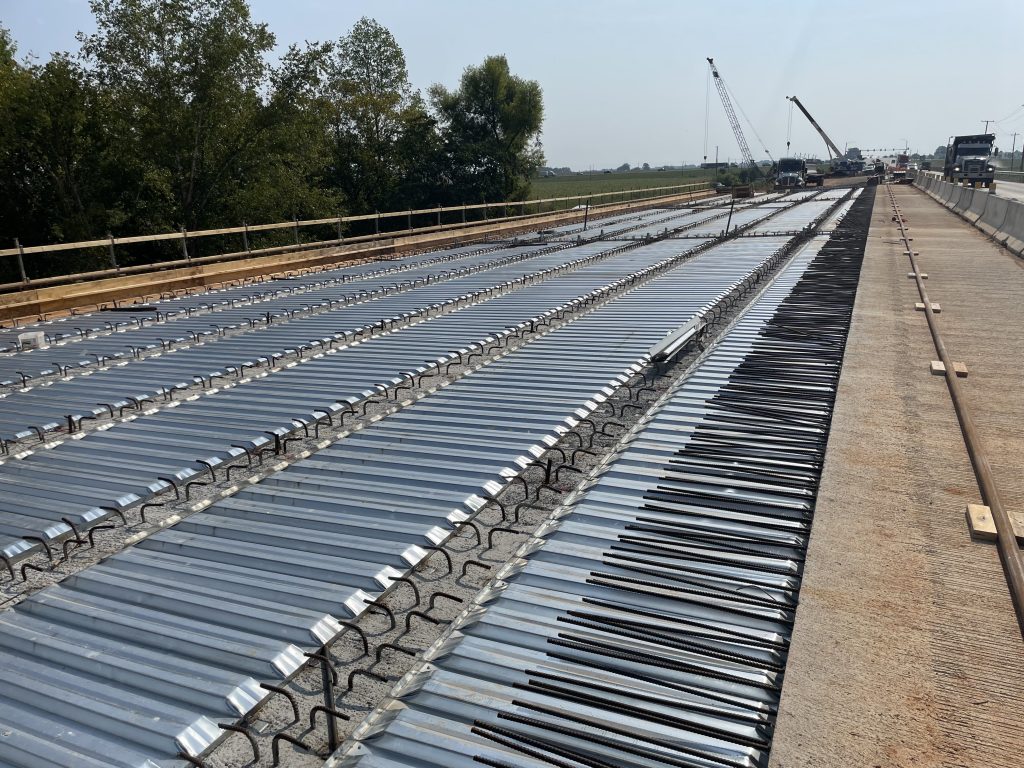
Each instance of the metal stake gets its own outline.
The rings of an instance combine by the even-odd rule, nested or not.
[[[24,250],[18,238],[14,238],[15,245],[18,250],[17,259],[18,266],[22,282],[26,284],[30,282],[25,269],[23,257],[24,255]]]
[[[119,271],[119,267],[117,262],[114,248],[115,240],[113,235],[108,232],[109,244],[109,256],[112,266],[115,270]]]

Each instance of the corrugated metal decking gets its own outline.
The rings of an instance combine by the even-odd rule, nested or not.
[[[252,708],[263,694],[256,680],[279,681],[295,670],[301,661],[300,647],[314,647],[341,629],[337,619],[359,609],[425,554],[421,546],[443,538],[539,450],[605,396],[644,360],[647,348],[776,255],[785,238],[728,242],[670,270],[421,401],[268,478],[258,485],[42,592],[0,616],[0,668],[33,670],[0,704],[0,722],[15,724],[10,737],[0,741],[0,759],[15,765],[32,764],[29,753],[60,766],[106,760],[106,765],[139,765],[143,755],[157,759],[181,748],[197,754],[221,734],[209,718],[238,716]],[[622,254],[625,261],[680,253],[680,243],[662,242]],[[439,444],[452,448],[454,462],[436,457]],[[428,329],[463,312],[416,327]],[[401,342],[415,327],[387,338]]]
[[[16,349],[17,335],[27,330],[43,331],[51,342],[78,342],[87,335],[115,330],[124,331],[133,327],[167,326],[164,332],[174,338],[188,338],[181,323],[197,314],[226,326],[233,322],[220,312],[247,304],[258,304],[256,311],[284,312],[273,300],[283,298],[285,307],[314,303],[319,291],[339,283],[401,274],[404,280],[411,276],[403,273],[428,267],[437,272],[447,264],[455,268],[500,257],[510,244],[498,241],[459,246],[386,260],[336,267],[294,276],[270,279],[253,284],[222,288],[153,301],[145,306],[153,309],[128,306],[121,311],[102,310],[23,325],[17,328],[0,330],[0,352]],[[600,219],[595,223],[611,232],[625,231],[640,225],[645,221],[679,213],[674,210],[654,209],[647,211]],[[583,236],[582,224],[571,224],[559,229],[574,237]],[[201,333],[208,331],[208,326],[199,320],[191,329]],[[70,363],[74,354],[69,351],[59,362]],[[0,365],[0,379],[8,369]],[[117,354],[124,354],[122,349],[113,349]],[[297,295],[306,301],[295,301]],[[31,356],[39,353],[25,351]]]
[[[864,232],[803,251],[699,366],[645,419],[622,451],[589,482],[582,493],[498,578],[491,590],[396,688],[398,698],[381,707],[327,765],[331,768],[523,767],[602,768],[761,766],[766,764],[815,497],[859,273]]]
[[[42,386],[29,386],[0,395],[0,442],[16,440],[76,424],[81,418],[140,408],[141,404],[196,381],[237,374],[239,367],[269,366],[272,359],[302,349],[333,344],[386,318],[408,317],[475,292],[512,281],[543,279],[543,271],[582,264],[621,244],[597,242],[571,247],[564,243],[553,247],[521,246],[462,260],[457,270],[437,272],[436,267],[407,270],[396,274],[393,270],[372,279],[350,279],[294,297],[274,300],[175,322],[171,334],[166,324],[124,329],[102,336],[6,358],[0,357],[0,377],[5,367],[28,375],[48,374],[67,367],[70,354],[78,357],[78,366],[123,361],[114,367],[50,382]],[[706,220],[721,212],[683,212],[656,218],[664,226],[673,228]],[[134,351],[161,349],[163,345],[191,339],[196,344],[167,355],[155,354],[142,360],[134,360]],[[238,334],[222,338],[224,329],[242,329]],[[316,312],[294,318],[296,312]]]
[[[58,537],[71,532],[64,518],[86,527],[140,504],[178,484],[183,486],[214,467],[223,466],[273,447],[275,441],[322,418],[324,413],[341,413],[348,405],[376,394],[375,384],[400,377],[403,371],[426,371],[423,361],[468,353],[467,343],[509,333],[507,327],[520,324],[634,272],[698,247],[701,241],[689,241],[685,247],[657,244],[636,248],[611,261],[595,263],[441,317],[361,343],[330,350],[322,356],[210,396],[187,401],[145,417],[0,465],[0,486],[19,489],[0,502],[0,547],[9,558],[39,546],[24,542],[24,536]],[[115,478],[103,470],[115,461],[121,470]]]

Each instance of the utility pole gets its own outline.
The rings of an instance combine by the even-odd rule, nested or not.
[[[994,120],[983,120],[982,122],[986,123],[985,124],[985,129],[984,131],[987,135],[988,131],[988,127],[990,123],[995,122]]]
[[[1011,170],[1012,170],[1015,154],[1015,144],[1017,136],[1021,134],[1014,132],[1012,135],[1013,142],[1011,152]]]

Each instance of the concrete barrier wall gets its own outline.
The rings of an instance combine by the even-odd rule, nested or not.
[[[952,185],[952,190],[949,199],[947,203],[947,207],[957,211],[962,212],[969,208],[973,195],[973,189],[959,185]]]
[[[954,186],[946,182],[942,182],[940,186],[938,198],[942,203],[948,207],[954,194],[955,190]]]
[[[987,190],[972,190],[972,199],[970,205],[963,213],[966,218],[973,223],[977,223],[984,213],[988,202],[994,195],[990,194]]]
[[[1009,209],[1001,231],[997,239],[1018,255],[1024,255],[1024,204],[1013,201],[1008,201]]]
[[[944,181],[936,176],[920,174],[913,180],[916,186],[941,204],[955,212],[1019,256],[1024,256],[1024,203],[996,196],[986,189],[965,187]]]
[[[977,226],[988,234],[994,237],[1001,232],[1006,219],[1009,208],[1009,201],[994,195],[989,195],[987,204],[984,212],[979,221],[975,222]]]

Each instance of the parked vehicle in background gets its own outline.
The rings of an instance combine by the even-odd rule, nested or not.
[[[985,188],[993,184],[995,169],[991,162],[995,137],[992,133],[978,135],[956,136],[946,150],[943,178],[956,184],[962,183],[974,187],[981,183]]]
[[[808,165],[806,167],[806,171],[804,179],[806,186],[815,186],[819,187],[823,186],[824,178],[824,174],[819,170],[817,166]]]

